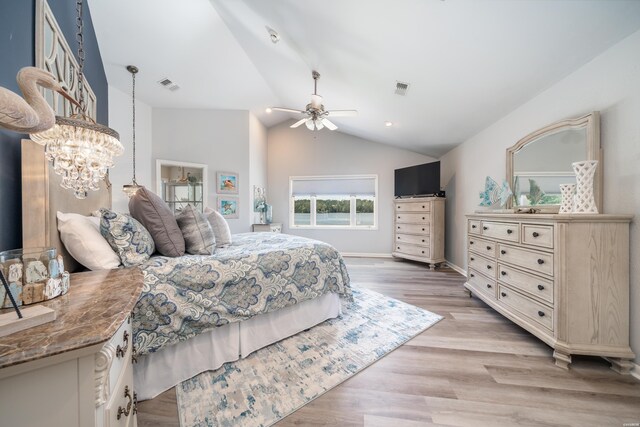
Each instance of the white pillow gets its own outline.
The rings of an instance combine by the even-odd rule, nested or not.
[[[60,233],[61,239],[70,255],[80,263],[91,270],[102,270],[119,268],[120,263],[120,258],[112,249],[107,241],[100,233],[99,224],[100,219],[96,217],[89,217],[78,214],[57,212],[58,225],[58,229]]]
[[[232,241],[230,229],[226,220],[219,212],[210,208],[205,208],[204,214],[209,222],[214,233],[215,239],[216,247],[220,248],[225,247],[231,245]]]

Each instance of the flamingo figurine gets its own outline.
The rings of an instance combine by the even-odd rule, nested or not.
[[[47,88],[59,93],[80,109],[78,102],[69,95],[57,80],[54,75],[42,69],[34,67],[24,67],[18,73],[16,79],[25,99],[15,93],[0,86],[0,128],[5,128],[16,132],[32,134],[49,129],[55,125],[55,114],[36,86]]]

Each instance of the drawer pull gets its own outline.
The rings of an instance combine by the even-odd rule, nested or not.
[[[425,228],[422,228],[422,231],[425,231]]]
[[[488,227],[487,226],[483,226],[483,230],[488,230]]]
[[[470,260],[473,261],[476,259],[474,257],[470,257]]]
[[[402,237],[398,236],[397,239],[400,240],[401,238]]]
[[[535,238],[539,237],[539,233],[538,232],[534,232],[533,231],[532,236]]]
[[[396,218],[400,219],[402,217],[399,216]]]
[[[500,251],[502,255],[506,254],[506,250],[502,250]]]
[[[129,399],[126,408],[122,408],[121,406],[118,407],[117,414],[117,420],[120,420],[123,414],[126,418],[130,415],[133,403],[133,399],[128,386],[125,386],[124,393],[124,397]]]
[[[468,274],[471,276],[469,277],[474,277],[476,276],[472,273]]]
[[[422,206],[423,210],[425,207],[423,204]]]
[[[401,247],[397,247],[398,251],[400,248]]]
[[[492,288],[492,285],[490,284],[485,285],[488,287],[486,288],[490,288],[488,289]]]
[[[507,234],[509,234],[509,235],[513,233],[513,230],[509,229],[507,229]]]
[[[470,241],[470,244],[473,245],[474,243],[474,241]]]
[[[507,295],[505,292],[501,292],[501,296],[504,297],[508,296]]]
[[[424,254],[424,251],[421,251],[422,254]]]
[[[136,364],[138,363],[137,354],[137,350],[134,344],[132,347],[132,354],[131,356],[132,360],[132,364]],[[134,394],[134,399],[135,397],[135,392]]]
[[[423,239],[420,241],[425,242],[425,240]]]
[[[507,274],[507,272],[505,271],[501,271],[501,275],[504,276],[508,275]]]
[[[478,227],[476,225],[472,225],[471,228],[474,229]]]
[[[542,311],[538,311],[538,315],[541,317],[544,317],[545,315],[546,314]]]
[[[486,246],[487,251],[488,250],[491,250],[491,246]]]
[[[485,266],[488,268],[486,269],[492,269],[492,266],[490,265]]]
[[[543,259],[539,259],[538,258],[537,263],[541,265],[544,264],[544,260]]]
[[[425,220],[425,217],[422,217],[422,220]]]
[[[128,343],[129,335],[128,331],[124,331],[123,337],[123,341],[122,346],[118,345],[116,349],[116,355],[119,359],[119,357],[124,357],[128,347]]]
[[[544,286],[539,284],[540,285],[537,285],[538,290],[542,291],[543,290],[546,288]]]

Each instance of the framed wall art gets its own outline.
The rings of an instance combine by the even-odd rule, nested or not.
[[[238,197],[232,196],[217,196],[217,209],[224,217],[228,219],[239,218],[239,201]]]
[[[217,172],[217,193],[222,194],[239,194],[239,183],[238,174],[231,172]]]

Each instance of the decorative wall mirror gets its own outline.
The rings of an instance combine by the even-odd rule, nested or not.
[[[189,204],[193,206],[202,213],[206,207],[207,183],[208,176],[207,173],[207,166],[208,165],[157,159],[156,164],[157,194],[167,203],[174,213],[178,213]]]
[[[543,212],[557,212],[561,201],[560,184],[577,182],[572,167],[573,162],[585,160],[599,160],[594,181],[594,193],[598,209],[602,213],[602,191],[603,167],[601,159],[599,112],[594,112],[588,115],[555,123],[529,134],[507,150],[506,162],[507,180],[511,185],[514,194],[511,207],[520,208],[536,208]]]

